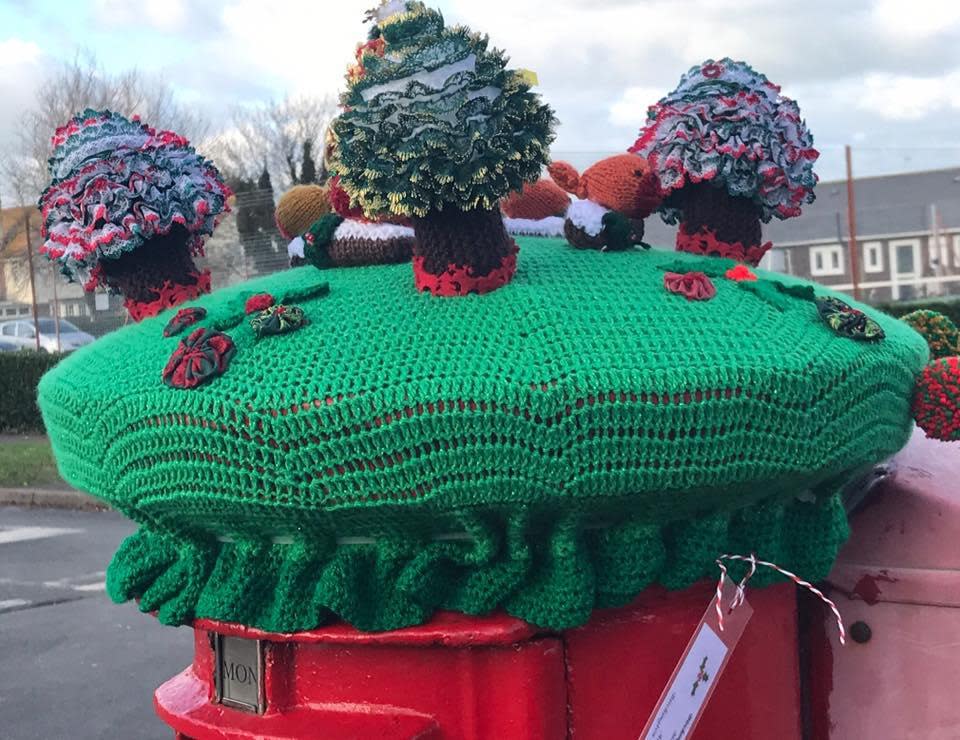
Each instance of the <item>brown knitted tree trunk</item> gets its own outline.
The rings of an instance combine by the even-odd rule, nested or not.
[[[694,253],[730,257],[756,265],[769,247],[761,244],[760,212],[758,207],[747,198],[730,196],[725,189],[702,183],[685,187],[671,198],[672,205],[683,210],[683,219],[677,238],[677,249]]]
[[[133,319],[138,320],[154,315],[165,309],[194,298],[209,291],[209,272],[198,272],[188,246],[186,231],[178,227],[166,235],[156,237],[146,242],[138,248],[115,259],[105,259],[100,262],[103,279],[111,289],[118,291],[125,297],[125,306]]]
[[[419,288],[440,295],[461,295],[471,292],[484,293],[509,281],[514,272],[517,247],[506,231],[500,210],[476,210],[464,211],[448,208],[422,217],[413,217],[412,222],[415,234],[414,253],[414,266]],[[446,287],[436,285],[436,278],[446,282]]]

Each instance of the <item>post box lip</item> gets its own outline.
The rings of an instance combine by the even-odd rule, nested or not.
[[[418,646],[442,645],[449,647],[513,644],[541,634],[542,630],[519,619],[500,612],[480,617],[441,610],[426,624],[382,632],[361,632],[342,621],[319,629],[290,633],[275,633],[244,625],[205,618],[194,620],[193,628],[224,635],[277,642],[344,644],[374,644]]]

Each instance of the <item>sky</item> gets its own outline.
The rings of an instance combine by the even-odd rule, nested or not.
[[[709,58],[744,59],[781,86],[784,94],[797,100],[822,154],[816,169],[825,180],[843,177],[843,144],[853,145],[855,175],[868,175],[960,165],[960,3],[955,0],[812,0],[794,3],[754,0],[435,0],[448,20],[489,34],[494,45],[507,51],[513,66],[536,71],[541,95],[553,106],[560,122],[553,156],[583,162],[624,150],[633,143],[648,106],[673,89],[684,70]],[[0,151],[12,145],[16,124],[46,74],[82,50],[92,51],[107,71],[116,72],[134,67],[170,82],[180,100],[207,114],[217,126],[227,126],[231,109],[293,95],[338,93],[356,44],[365,37],[364,12],[374,0],[0,0]]]

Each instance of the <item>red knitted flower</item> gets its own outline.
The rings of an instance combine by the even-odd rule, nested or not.
[[[734,267],[729,269],[725,272],[725,276],[729,279],[739,282],[742,281],[757,281],[757,276],[745,265],[739,264]]]
[[[178,334],[188,326],[192,325],[203,319],[206,315],[206,310],[201,307],[190,307],[178,310],[174,317],[168,322],[163,331],[163,337],[169,337]]]
[[[960,357],[953,356],[936,360],[928,364],[924,370],[917,384],[913,401],[913,415],[919,427],[930,437],[945,441],[960,441]]]
[[[259,312],[274,305],[275,301],[274,297],[268,293],[261,293],[253,296],[248,299],[245,304],[245,313],[248,314]]]
[[[684,273],[666,272],[664,276],[664,287],[670,292],[682,295],[689,300],[708,300],[716,296],[716,289],[708,276],[701,272],[690,272]]]
[[[187,389],[195,387],[225,371],[236,350],[233,342],[229,335],[199,327],[181,342],[168,361],[162,373],[163,382],[172,387]]]
[[[712,79],[719,77],[724,72],[722,65],[712,62],[704,65],[701,70],[704,77]]]

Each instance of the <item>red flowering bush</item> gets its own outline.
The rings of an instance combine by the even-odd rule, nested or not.
[[[928,364],[918,381],[913,401],[913,415],[918,425],[929,437],[945,441],[960,441],[960,357],[939,358]]]

